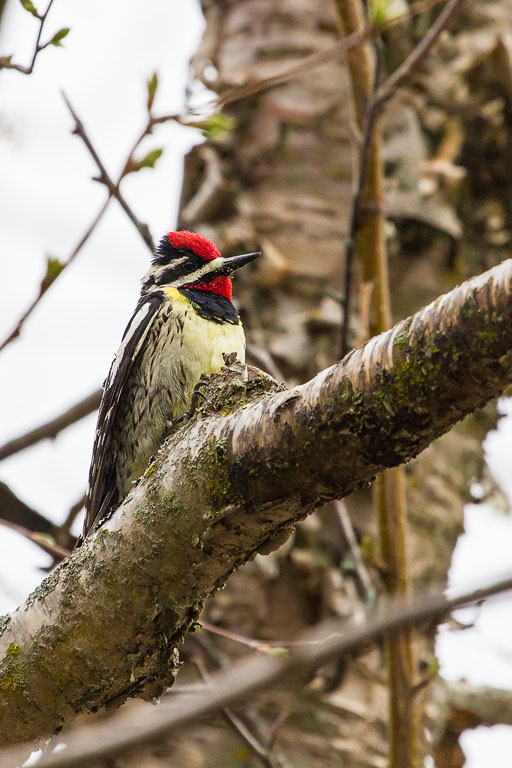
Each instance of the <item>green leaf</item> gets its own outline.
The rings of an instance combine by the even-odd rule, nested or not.
[[[70,28],[62,28],[55,34],[48,44],[58,47],[61,47],[61,41],[70,33]]]
[[[208,140],[219,140],[225,138],[233,129],[235,125],[235,121],[232,117],[219,113],[214,113],[203,120],[188,123],[189,126],[199,129]]]
[[[158,86],[158,76],[157,72],[154,72],[150,79],[147,82],[147,91],[148,95],[147,102],[147,107],[149,113],[153,106],[154,100]]]
[[[369,536],[364,536],[360,544],[360,550],[363,558],[370,560],[374,558],[375,554],[375,543],[373,539]]]
[[[408,8],[404,0],[371,0],[370,5],[370,20],[377,29],[383,28],[392,21],[396,20],[407,12]]]
[[[151,151],[143,158],[139,160],[132,159],[128,165],[126,172],[127,174],[137,172],[144,168],[154,168],[156,163],[163,153],[163,148],[159,148]]]
[[[441,666],[439,661],[435,656],[430,662],[428,665],[428,669],[427,671],[429,676],[433,678],[439,674]]]
[[[266,649],[266,652],[270,655],[279,657],[283,657],[289,656],[289,649],[285,647],[281,646],[274,646]]]
[[[20,0],[20,2],[23,8],[34,16],[38,18],[39,18],[39,14],[32,1],[30,0]]]
[[[46,546],[51,547],[55,546],[56,543],[54,538],[51,535],[40,532],[34,532],[31,536],[32,540]]]
[[[47,264],[46,273],[41,283],[41,293],[45,292],[65,268],[66,264],[60,261],[58,258],[47,255]]]

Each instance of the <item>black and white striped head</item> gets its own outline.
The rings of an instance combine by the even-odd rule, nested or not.
[[[149,291],[156,288],[190,288],[207,291],[232,299],[232,286],[230,274],[262,254],[255,252],[227,258],[222,257],[215,245],[202,235],[182,230],[177,232],[169,232],[162,238],[153,258],[151,267],[144,281],[143,290]]]

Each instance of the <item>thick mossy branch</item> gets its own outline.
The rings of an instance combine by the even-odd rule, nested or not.
[[[0,745],[50,735],[58,726],[82,712],[119,704],[131,695],[152,699],[172,683],[177,665],[177,645],[198,616],[205,599],[224,584],[230,573],[258,551],[269,551],[280,543],[293,524],[328,499],[339,498],[372,479],[380,470],[407,461],[466,414],[502,392],[512,377],[512,260],[459,287],[302,385],[285,391],[253,368],[247,377],[236,365],[211,378],[206,394],[209,402],[189,423],[171,435],[142,480],[111,519],[43,583],[14,614],[0,622]]]

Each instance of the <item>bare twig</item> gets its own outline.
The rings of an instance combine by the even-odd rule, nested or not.
[[[106,186],[109,192],[110,196],[115,197],[136,228],[149,250],[153,253],[154,249],[154,244],[147,224],[140,221],[136,216],[120,192],[119,185],[122,179],[128,173],[128,164],[131,157],[128,160],[117,184],[112,180],[91,141],[86,131],[82,122],[74,110],[70,102],[65,93],[62,93],[63,98],[75,122],[75,127],[73,132],[81,138],[89,152],[93,158],[100,172],[100,176],[98,180]],[[136,147],[149,130],[147,130],[136,143]]]
[[[21,72],[23,74],[30,75],[34,68],[36,60],[40,52],[53,43],[54,37],[43,44],[40,43],[44,25],[48,14],[50,10],[54,0],[50,0],[45,12],[42,14],[31,12],[39,21],[39,28],[33,53],[31,63],[27,66],[17,64],[10,61],[10,57],[0,57],[0,69],[9,69]]]
[[[312,633],[308,633],[303,639],[307,641],[296,648],[286,660],[273,657],[251,657],[235,664],[227,670],[211,675],[211,685],[195,694],[164,698],[159,706],[151,709],[136,707],[121,711],[112,718],[76,728],[66,733],[66,748],[58,752],[43,755],[38,762],[39,768],[71,768],[90,764],[95,760],[118,754],[131,747],[151,742],[253,694],[282,680],[303,675],[379,637],[428,620],[439,622],[454,609],[478,604],[492,596],[512,589],[512,577],[479,589],[466,591],[452,598],[446,598],[442,591],[419,593],[413,602],[399,599],[382,601],[363,623],[355,623],[339,620],[324,622]],[[14,768],[18,763],[20,746],[0,752],[0,768]]]
[[[75,539],[69,532],[51,521],[46,517],[29,506],[23,501],[4,483],[0,481],[0,522],[39,544],[43,541],[50,545],[54,541],[68,552],[72,549]],[[34,534],[34,538],[26,533]],[[59,559],[63,559],[59,554]]]
[[[403,62],[382,84],[378,89],[375,95],[375,104],[381,107],[411,75],[421,64],[436,41],[441,33],[448,25],[462,4],[463,0],[449,0],[439,15],[420,42]]]
[[[261,762],[267,768],[285,768],[282,762],[276,759],[271,749],[266,747],[262,739],[254,727],[250,727],[244,722],[240,716],[227,707],[222,707],[221,711],[225,719],[234,731],[239,735],[242,740]],[[207,669],[201,658],[197,658],[193,661],[203,681],[207,683],[211,681],[211,675]],[[199,644],[203,651],[207,653],[203,644]],[[223,664],[220,668],[226,668]]]
[[[62,561],[70,554],[70,550],[57,544],[49,534],[33,532],[24,527],[0,518],[0,524],[13,530],[24,537],[28,539],[54,558],[58,562]]]
[[[282,641],[266,641],[248,637],[232,631],[225,628],[219,627],[205,620],[201,619],[200,623],[203,629],[210,633],[227,639],[256,651],[264,653],[274,653],[275,649],[288,648],[299,644],[303,641],[284,640]]]
[[[28,318],[33,312],[48,289],[62,273],[67,266],[74,260],[93,232],[104,214],[110,200],[110,195],[98,212],[85,232],[71,253],[66,262],[61,265],[59,273],[50,281],[46,279],[42,281],[39,293],[28,308],[19,319],[14,329],[4,340],[0,345],[1,352],[8,344],[19,336],[23,325]]]
[[[143,139],[151,133],[153,126],[157,121],[150,114],[145,128],[135,142],[116,184],[114,183],[108,174],[86,133],[83,125],[73,110],[65,95],[63,96],[76,124],[75,131],[82,139],[91,153],[101,173],[100,181],[108,188],[108,196],[99,211],[65,263],[61,267],[58,277],[62,272],[75,258],[87,241],[95,229],[106,210],[112,197],[116,198],[125,210],[144,240],[147,246],[153,251],[153,243],[147,225],[139,221],[122,196],[119,190],[119,184],[126,174],[130,172],[130,164],[133,158],[133,154]],[[39,293],[32,303],[20,318],[13,330],[0,345],[0,352],[12,341],[19,336],[24,323],[38,305],[42,297],[56,278],[50,281],[43,279]]]
[[[372,581],[360,550],[351,520],[344,502],[339,500],[333,502],[329,505],[333,512],[335,523],[344,542],[349,551],[351,556],[356,577],[355,579],[358,592],[361,599],[366,603],[370,604],[375,600],[377,593]]]
[[[497,724],[512,725],[512,691],[482,686],[475,686],[464,680],[457,682],[445,682],[445,693],[448,707],[450,711],[449,724],[452,730],[464,731],[463,724],[470,727],[476,727],[480,725],[492,725]],[[463,714],[467,714],[467,718],[459,717]]]
[[[1,461],[27,448],[44,439],[55,438],[58,433],[96,410],[99,406],[102,390],[98,389],[57,417],[35,428],[29,432],[17,438],[12,439],[0,447],[0,461]]]
[[[129,154],[124,167],[116,184],[112,181],[85,131],[83,125],[73,110],[67,97],[63,94],[66,103],[75,121],[75,133],[80,136],[91,153],[100,171],[100,180],[108,188],[108,197],[65,263],[61,267],[60,271],[57,276],[70,264],[85,244],[96,227],[106,210],[112,197],[116,198],[138,230],[147,246],[153,251],[153,243],[147,225],[139,221],[122,196],[119,190],[120,181],[130,172],[130,164],[133,159],[133,154],[144,137],[151,133],[154,124],[159,121],[154,119],[150,114],[145,128],[134,144],[133,148]],[[19,336],[24,323],[37,306],[42,297],[56,278],[50,281],[43,280],[39,293],[32,303],[18,321],[13,330],[0,346],[0,351],[12,341]]]
[[[67,517],[63,524],[58,529],[68,533],[76,518],[78,514],[85,505],[86,498],[86,494],[84,493],[77,502],[75,502],[69,510]]]
[[[48,519],[22,501],[5,483],[0,482],[0,517],[4,520],[26,527],[30,530],[53,535],[54,529],[53,523]]]

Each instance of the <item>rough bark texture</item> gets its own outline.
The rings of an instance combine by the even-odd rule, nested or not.
[[[105,526],[56,570],[12,617],[4,617],[0,631],[0,745],[45,736],[80,712],[121,704],[129,695],[150,699],[162,693],[174,679],[178,658],[177,645],[198,616],[205,599],[224,585],[229,575],[257,552],[273,550],[289,533],[293,524],[327,500],[344,497],[383,470],[408,460],[465,415],[500,393],[510,380],[512,371],[512,264],[510,260],[447,294],[420,312],[350,353],[344,361],[322,372],[306,384],[284,391],[258,371],[234,366],[211,378],[204,412],[169,438],[155,463],[148,468],[144,479]]]

